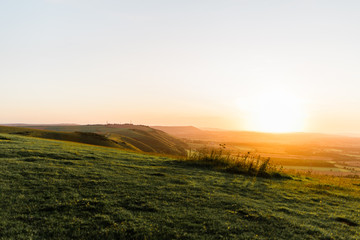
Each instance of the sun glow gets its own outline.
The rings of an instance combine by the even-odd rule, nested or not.
[[[246,112],[248,121],[247,126],[248,129],[254,131],[279,133],[290,132],[297,132],[304,131],[306,116],[303,105],[299,98],[296,97],[287,92],[275,90],[276,91],[266,91],[258,95],[250,101],[248,103]]]

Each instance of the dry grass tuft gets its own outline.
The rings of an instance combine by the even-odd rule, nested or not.
[[[288,177],[282,173],[282,168],[274,165],[270,163],[270,158],[263,158],[259,155],[253,154],[249,152],[243,154],[239,153],[236,155],[231,154],[223,149],[204,149],[197,151],[190,151],[186,157],[185,161],[198,165],[213,167],[217,169],[224,170],[228,172],[246,175],[264,177]]]

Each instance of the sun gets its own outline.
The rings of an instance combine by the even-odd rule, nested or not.
[[[248,107],[246,111],[248,123],[247,129],[254,131],[279,133],[292,132],[299,132],[304,131],[306,115],[301,100],[294,95],[286,91],[275,90],[271,91],[270,90],[260,93],[247,103]]]

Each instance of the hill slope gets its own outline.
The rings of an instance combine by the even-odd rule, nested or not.
[[[168,158],[124,152],[116,149],[5,134],[0,134],[0,239],[192,239],[360,239],[360,180],[340,179],[338,183],[322,179],[294,178],[294,180],[283,180],[257,179],[194,167]]]
[[[135,150],[132,146],[122,142],[116,142],[109,139],[102,135],[94,133],[88,132],[64,132],[44,130],[32,129],[28,128],[16,127],[4,126],[0,126],[0,133],[15,134],[13,135],[27,136],[41,138],[57,140],[66,141],[76,142],[88,144],[95,145],[110,147],[125,149],[130,149]]]
[[[94,145],[107,146],[140,151],[176,155],[185,155],[187,146],[184,142],[169,135],[165,132],[141,125],[123,124],[116,124],[110,125],[56,125],[26,126],[26,128],[20,128],[0,126],[0,133],[12,133],[37,137],[70,141],[92,144]]]

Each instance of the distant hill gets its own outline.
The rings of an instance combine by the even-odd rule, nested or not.
[[[48,125],[26,126],[30,129],[36,129],[46,131],[53,131],[67,133],[92,133],[100,135],[109,141],[117,145],[116,147],[146,152],[150,152],[174,155],[185,155],[188,147],[186,143],[162,131],[144,125],[122,124],[108,124],[104,125]]]
[[[204,131],[192,126],[151,126],[152,128],[160,130],[165,132],[171,135],[181,138],[196,138],[201,137],[199,138],[206,137],[210,137],[211,133],[210,135],[205,131]]]
[[[66,123],[52,124],[34,124],[18,123],[10,123],[8,124],[0,124],[2,126],[6,126],[23,127],[32,126],[36,125],[49,126],[75,126],[79,124],[70,123]]]
[[[202,130],[198,128],[190,126],[153,126],[151,127],[165,132],[176,137],[185,139],[220,142],[248,143],[293,144],[310,144],[342,146],[352,147],[360,146],[360,138],[316,133],[265,133],[259,132],[216,130],[211,131],[209,130]]]

